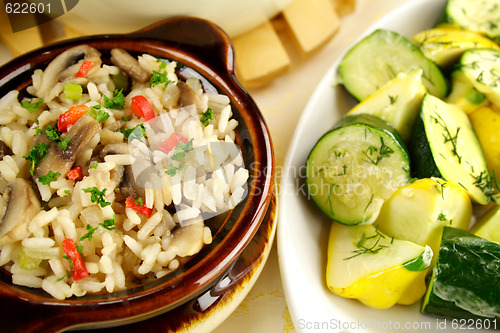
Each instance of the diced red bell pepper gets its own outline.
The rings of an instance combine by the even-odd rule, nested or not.
[[[69,257],[71,259],[73,266],[72,276],[74,281],[77,281],[89,276],[88,271],[84,262],[81,258],[80,254],[77,249],[74,242],[72,238],[67,238],[62,242],[63,250]]]
[[[89,108],[88,106],[84,105],[77,105],[70,107],[67,111],[59,116],[58,121],[58,131],[63,132],[67,131],[69,125],[72,125],[76,123],[82,116],[88,112]]]
[[[149,218],[150,217],[152,213],[152,209],[147,207],[143,204],[142,205],[137,203],[135,199],[131,197],[127,197],[125,202],[126,206],[126,208],[131,208],[140,213],[144,215]]]
[[[174,132],[169,138],[158,147],[160,150],[167,154],[179,144],[179,142],[187,143],[189,140],[180,134],[176,132]]]
[[[131,107],[131,112],[140,117],[142,117],[147,121],[151,120],[151,119],[155,118],[155,114],[152,106],[149,102],[145,97],[141,95],[137,95],[132,98]]]
[[[94,64],[94,62],[90,61],[84,60],[81,65],[79,70],[75,75],[75,77],[85,77]]]
[[[78,179],[83,178],[83,171],[81,166],[79,165],[69,170],[66,174],[66,175],[68,179],[73,181]]]

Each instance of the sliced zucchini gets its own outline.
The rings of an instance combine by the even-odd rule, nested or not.
[[[452,226],[464,229],[468,229],[470,225],[472,216],[472,206],[467,192],[456,184],[437,178],[427,178],[417,180],[399,189],[385,202],[375,223],[384,234],[400,239],[407,240],[422,246],[427,245],[431,247],[434,253],[438,252],[444,226]]]
[[[359,103],[352,109],[347,114],[354,114],[365,113],[372,114],[381,118],[391,124],[399,133],[405,142],[409,141],[414,122],[420,110],[421,103],[426,90],[422,83],[422,69],[413,69],[406,73],[400,73],[374,93]]]
[[[346,89],[357,99],[361,101],[377,91],[381,87],[400,73],[419,68],[423,70],[422,80],[424,85],[430,93],[440,98],[444,98],[448,91],[447,83],[439,67],[433,62],[424,56],[419,47],[402,35],[389,30],[379,29],[363,39],[347,52],[341,61],[339,68],[340,77]]]
[[[338,223],[332,223],[329,239],[327,266],[327,285],[333,293],[348,298],[354,298],[373,308],[387,308],[397,303],[409,290],[413,295],[413,302],[425,295],[425,284],[415,285],[418,277],[429,267],[432,256],[432,250],[428,247],[423,247],[407,241],[394,239],[383,234],[372,225],[345,226]]]
[[[491,102],[498,107],[500,107],[500,50],[494,49],[473,49],[465,52],[461,58],[460,65],[465,75],[476,89],[481,92],[484,93]]]
[[[474,202],[483,205],[488,203],[492,192],[490,177],[482,149],[467,115],[455,105],[446,103],[427,93],[423,100],[421,113],[416,123],[410,146],[414,175],[419,178],[438,177],[457,184],[464,188]]]
[[[445,11],[446,13],[446,20],[463,28],[483,34],[493,39],[498,39],[500,36],[500,8],[498,0],[448,0]]]
[[[339,222],[350,225],[373,222],[378,214],[382,203],[391,196],[395,190],[409,181],[410,174],[408,153],[400,136],[389,124],[376,116],[365,114],[345,115],[336,125],[334,129],[322,136],[312,150],[307,160],[306,179],[309,195],[323,212],[331,218]]]
[[[452,72],[451,77],[452,84],[451,85],[452,88],[450,93],[445,100],[448,103],[454,104],[460,107],[465,113],[469,114],[478,109],[489,104],[489,102],[485,94],[479,91],[474,87],[472,83],[466,76],[463,70],[459,69]]]
[[[438,65],[442,67],[447,67],[457,62],[465,50],[476,48],[500,48],[497,44],[490,39],[476,32],[448,26],[440,26],[420,32],[413,36],[412,40],[421,48],[425,56],[432,60]]]
[[[445,227],[443,233],[439,254],[421,309],[423,313],[451,318],[500,318],[500,285],[497,280],[500,273],[500,244],[486,240],[471,234],[467,231],[451,227]]]

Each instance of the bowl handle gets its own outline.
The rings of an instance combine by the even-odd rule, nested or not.
[[[198,67],[204,69],[208,74],[227,75],[234,79],[234,52],[232,43],[229,37],[223,30],[213,23],[204,19],[192,17],[175,17],[158,22],[128,35],[133,38],[138,38],[144,41],[150,40],[164,43],[184,56],[188,56]]]

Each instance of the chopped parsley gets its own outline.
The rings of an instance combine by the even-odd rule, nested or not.
[[[139,198],[135,200],[134,204],[137,205],[143,206],[141,205],[143,205],[143,201],[142,197],[139,197]]]
[[[205,112],[201,113],[202,119],[201,117],[200,122],[205,126],[207,126],[209,122],[211,122],[214,118],[213,114],[213,110],[211,109],[209,109]]]
[[[69,137],[65,137],[67,138],[61,139],[61,141],[56,146],[64,151],[66,150],[71,140],[71,138]]]
[[[132,118],[122,117],[121,116],[121,120],[124,121],[130,121],[131,119]]]
[[[140,124],[135,127],[130,129],[122,129],[114,131],[123,133],[126,138],[130,141],[134,139],[138,139],[139,140],[143,137],[145,136],[145,126],[142,124]]]
[[[96,169],[98,165],[98,163],[97,162],[93,162],[90,164],[90,168],[92,169]]]
[[[31,113],[32,113],[38,110],[38,108],[44,100],[43,98],[40,98],[36,101],[33,100],[35,99],[31,99],[30,101],[27,100],[20,102],[20,105]]]
[[[63,150],[64,151],[66,150],[71,139],[72,138],[68,137],[61,139],[61,137],[62,133],[56,128],[52,128],[50,124],[47,124],[45,129],[43,130],[42,130],[38,128],[36,130],[37,135],[45,134],[49,140],[56,142],[59,140],[61,140],[57,143],[57,147]]]
[[[100,123],[101,123],[107,120],[110,116],[110,114],[105,111],[101,109],[101,105],[99,104],[94,106],[93,106],[89,108],[88,114]]]
[[[50,124],[47,124],[45,129],[43,130],[42,130],[38,128],[36,130],[37,135],[41,135],[41,134],[45,133],[48,139],[52,141],[56,141],[59,140],[61,133],[57,128],[52,128]]]
[[[58,172],[49,171],[46,175],[41,175],[43,176],[38,177],[38,179],[43,185],[47,185],[52,182],[57,180],[57,179],[60,175],[60,173]]]
[[[87,233],[82,236],[79,240],[82,241],[86,239],[90,241],[92,240],[93,235],[95,232],[99,227],[100,226],[110,231],[115,230],[116,228],[114,224],[115,224],[116,214],[113,214],[113,218],[105,220],[97,226],[93,227],[89,224],[86,225]]]
[[[184,165],[180,165],[179,167],[175,167],[171,162],[168,166],[168,168],[165,172],[167,175],[172,176],[172,177],[176,175],[178,171],[181,171],[183,169]]]
[[[35,145],[28,155],[29,156],[24,156],[22,157],[29,161],[31,165],[30,169],[30,173],[33,177],[34,173],[35,168],[42,159],[47,155],[48,151],[48,145],[42,142]]]
[[[172,155],[172,159],[176,161],[180,161],[184,158],[186,153],[192,150],[193,150],[193,138],[192,138],[187,142],[185,143],[181,141],[179,141],[177,146],[175,148],[174,154]]]
[[[98,203],[101,207],[105,207],[112,204],[109,202],[105,201],[104,196],[107,189],[105,187],[101,192],[96,186],[88,188],[82,189],[85,193],[90,193],[91,195],[91,202],[96,203]]]
[[[121,110],[124,108],[125,102],[125,98],[123,94],[122,89],[118,90],[116,88],[113,92],[113,96],[111,99],[104,95],[103,97],[104,101],[104,105],[106,108],[113,109],[117,109]]]
[[[97,227],[93,227],[89,224],[86,225],[87,232],[86,234],[82,236],[79,240],[82,241],[86,239],[88,239],[90,242],[94,233],[98,228],[98,225]]]
[[[71,191],[69,190],[64,190],[64,193],[67,195],[71,195]]]
[[[104,222],[99,225],[106,229],[111,231],[112,230],[116,229],[115,225],[116,214],[113,214],[113,219],[109,219],[102,221]]]
[[[150,81],[150,85],[153,87],[159,84],[165,83],[165,87],[168,83],[173,82],[167,78],[168,73],[165,69],[167,65],[166,61],[159,59],[156,61],[158,62],[162,61],[159,67],[160,71],[153,70],[152,75]]]

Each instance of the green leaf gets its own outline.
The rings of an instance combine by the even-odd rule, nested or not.
[[[35,99],[27,100],[20,102],[20,104],[23,108],[27,109],[30,113],[32,113],[38,110],[38,108],[43,102],[43,98],[41,98],[35,101]]]
[[[27,156],[23,156],[26,160],[30,161],[31,166],[30,169],[30,173],[33,177],[35,166],[47,155],[49,146],[42,142],[37,144],[36,144]]]
[[[60,173],[58,172],[49,171],[46,175],[41,175],[43,176],[38,177],[38,179],[43,185],[47,185],[52,182],[57,180],[57,179],[60,175]]]
[[[104,95],[103,97],[104,101],[104,106],[109,109],[117,109],[121,110],[124,108],[125,102],[125,98],[121,89],[119,90],[115,89],[113,92],[113,96],[111,99]]]

